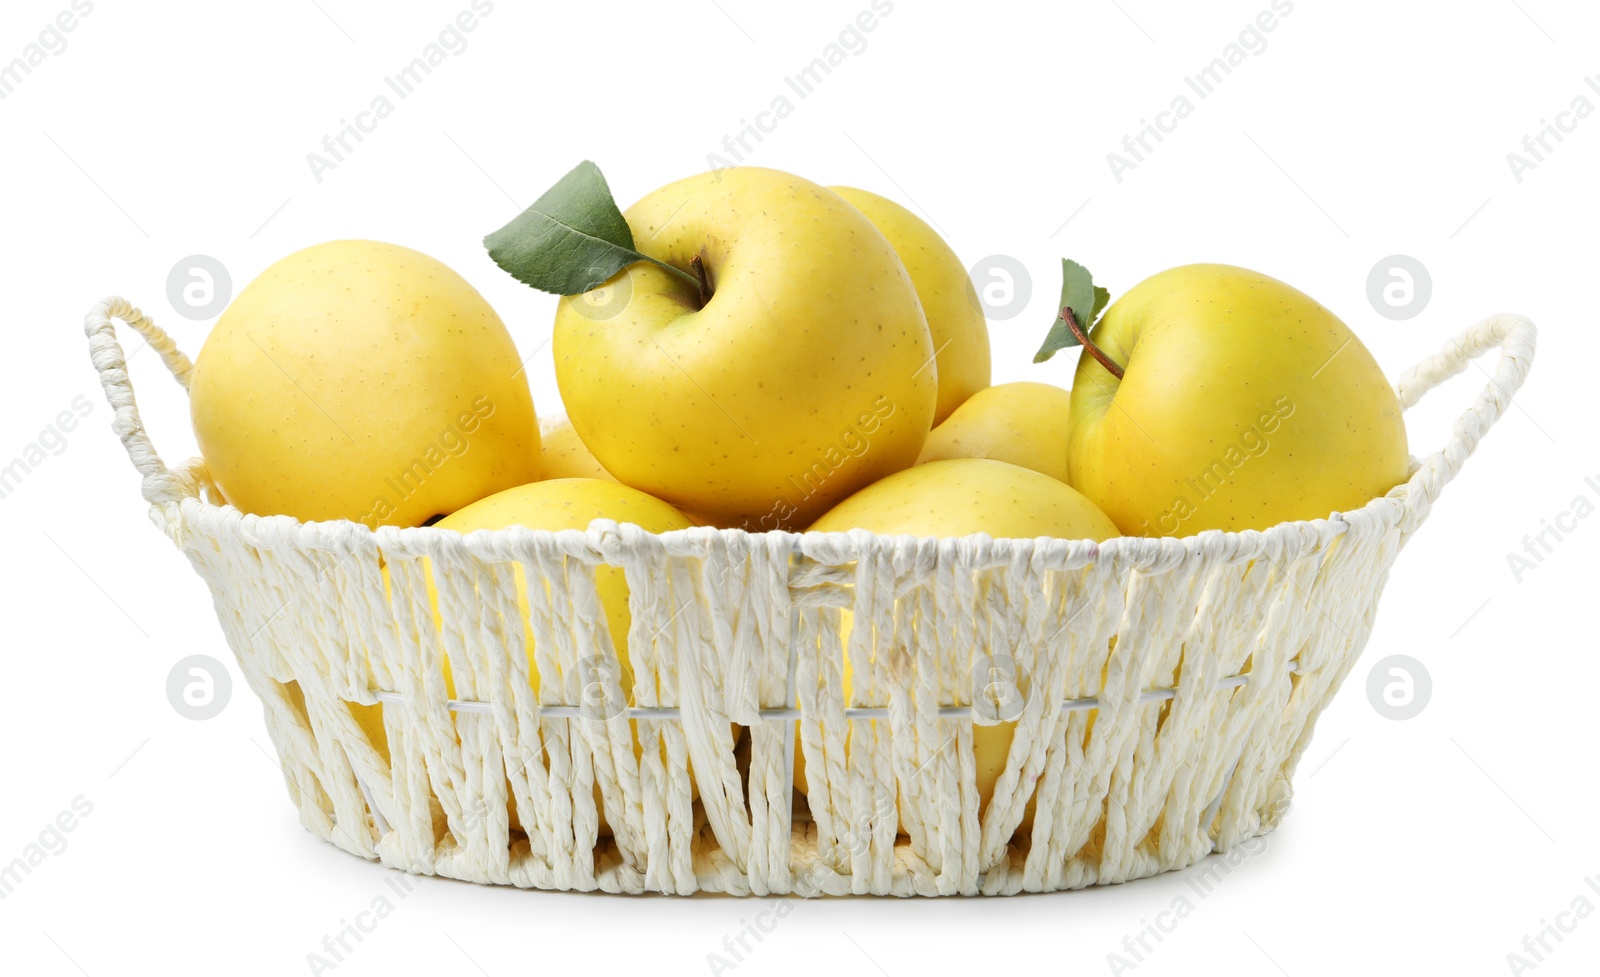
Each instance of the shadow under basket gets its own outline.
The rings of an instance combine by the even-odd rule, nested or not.
[[[407,872],[526,887],[635,893],[970,895],[1065,890],[1179,869],[1272,829],[1289,807],[1292,774],[1322,711],[1364,648],[1391,563],[1525,379],[1534,353],[1535,327],[1522,316],[1491,315],[1403,376],[1395,389],[1404,408],[1491,348],[1501,350],[1494,372],[1439,452],[1412,462],[1409,480],[1358,510],[1246,532],[1105,541],[950,539],[692,529],[659,535],[603,521],[583,531],[402,529],[246,515],[221,501],[200,458],[169,470],[142,428],[113,319],[136,329],[186,387],[192,366],[167,335],[124,299],[102,300],[85,319],[91,355],[154,519],[209,585],[224,633],[264,712],[291,797],[306,828],[344,850]],[[622,567],[630,586],[632,690],[625,690],[594,576],[600,566]],[[1013,721],[1010,751],[991,801],[980,810],[973,729]],[[809,797],[792,786],[796,750],[805,753]],[[517,605],[517,568],[528,579],[526,619]],[[848,702],[841,684],[845,654],[855,674]]]

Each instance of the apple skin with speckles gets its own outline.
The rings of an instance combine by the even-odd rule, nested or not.
[[[884,235],[860,212],[832,191],[798,177],[769,169],[739,167],[692,176],[652,192],[624,213],[641,253],[685,270],[699,260],[711,288],[708,301],[679,278],[650,263],[631,264],[594,292],[560,300],[552,343],[560,393],[578,435],[602,466],[619,480],[720,526],[758,531],[799,528],[868,483],[913,464],[933,423],[938,372],[929,328],[910,276]]]
[[[1101,507],[1127,536],[1188,536],[1207,530],[1263,530],[1284,521],[1316,519],[1361,507],[1406,479],[1408,470],[1407,437],[1398,400],[1378,364],[1345,323],[1309,296],[1264,274],[1221,264],[1194,264],[1171,269],[1148,278],[1117,299],[1088,336],[1125,373],[1121,381],[1086,351],[1079,360],[1073,386],[1067,452],[1069,483]]]
[[[546,480],[562,478],[587,478],[616,481],[600,464],[579,438],[569,419],[563,417],[551,423],[541,425],[541,458],[542,478]]]
[[[966,266],[934,228],[902,205],[870,192],[845,186],[833,186],[833,190],[862,212],[888,239],[910,275],[927,318],[936,353],[938,392],[934,426],[942,425],[950,414],[991,383],[991,353],[987,322]]]
[[[256,277],[222,313],[197,358],[190,385],[191,420],[208,470],[229,503],[250,514],[292,516],[306,521],[348,519],[369,525],[417,526],[500,491],[539,478],[540,442],[533,401],[515,344],[498,315],[470,284],[438,260],[399,245],[346,239],[315,245],[281,259]]]
[[[980,389],[931,432],[917,463],[921,464],[953,458],[984,458],[1006,462],[1039,472],[1064,482],[1068,480],[1064,447],[1069,429],[1070,393],[1065,389],[1044,383],[1018,381]]]

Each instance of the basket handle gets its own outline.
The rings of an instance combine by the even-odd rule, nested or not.
[[[1488,431],[1505,412],[1525,380],[1534,359],[1537,329],[1530,319],[1520,315],[1501,313],[1486,317],[1450,341],[1438,353],[1407,370],[1394,385],[1402,410],[1411,408],[1436,386],[1463,371],[1469,363],[1491,349],[1500,348],[1501,356],[1487,384],[1455,422],[1451,434],[1442,448],[1422,461],[1414,480],[1420,479],[1422,494],[1408,493],[1407,506],[1414,512],[1426,512],[1447,483],[1451,481]]]
[[[189,358],[177,348],[174,340],[138,309],[122,298],[113,296],[98,301],[86,316],[84,326],[89,345],[90,355],[108,402],[114,412],[113,429],[119,436],[134,466],[143,477],[142,494],[151,505],[174,504],[184,498],[196,496],[198,488],[191,478],[172,473],[160,457],[144,428],[127,370],[126,358],[116,335],[114,320],[121,320],[136,331],[156,350],[175,379],[187,390],[193,365]]]

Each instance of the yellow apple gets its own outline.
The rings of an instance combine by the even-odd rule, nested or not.
[[[539,476],[539,437],[532,399],[513,340],[492,308],[463,278],[433,258],[397,245],[351,239],[312,246],[278,261],[245,287],[221,315],[195,362],[189,390],[193,425],[208,469],[228,502],[249,514],[288,514],[304,520],[347,519],[377,525],[413,526]]]
[[[603,467],[583,443],[568,419],[562,418],[543,428],[541,434],[541,466],[543,479],[572,478],[595,478],[610,481],[617,481]]]
[[[1008,463],[986,459],[950,459],[920,465],[884,479],[850,497],[809,527],[813,532],[840,532],[860,528],[884,535],[908,534],[923,537],[960,537],[984,532],[994,538],[1023,538],[1050,537],[1101,541],[1119,535],[1111,520],[1082,495],[1060,480]],[[1014,723],[974,726],[974,752],[981,811],[986,807],[1004,767],[1013,736]],[[808,791],[802,752],[796,751],[796,784],[802,792]],[[850,696],[852,675],[848,657],[842,666],[845,697]],[[847,637],[850,615],[846,611],[844,625]]]
[[[1362,506],[1407,478],[1407,437],[1396,396],[1373,357],[1344,323],[1307,295],[1266,275],[1225,265],[1197,264],[1172,269],[1148,278],[1115,301],[1089,337],[1126,374],[1121,381],[1086,352],[1080,358],[1073,387],[1068,459],[1070,483],[1103,508],[1125,535],[1186,536],[1205,530],[1263,529],[1287,520],[1313,519]]]
[[[683,179],[648,195],[624,213],[640,252],[681,269],[701,268],[710,286],[706,302],[678,277],[650,263],[631,264],[605,284],[606,302],[574,295],[559,302],[553,341],[558,385],[575,429],[603,467],[619,480],[722,525],[764,530],[804,525],[852,491],[915,462],[934,415],[936,387],[932,340],[911,280],[887,239],[839,195],[801,178],[768,169],[739,167]]]
[[[1038,382],[1014,382],[981,389],[960,406],[951,416],[931,432],[917,464],[956,458],[985,458],[1014,464],[1067,482],[1066,443],[1069,429],[1070,393],[1062,388]]]
[[[908,271],[923,308],[936,352],[938,399],[933,423],[938,426],[974,394],[990,385],[991,358],[987,323],[966,267],[935,229],[902,205],[864,190],[836,185],[830,188],[856,207],[885,235]]]
[[[358,724],[374,748],[385,762],[389,762],[390,756],[381,703],[370,705],[352,702],[348,705]]]

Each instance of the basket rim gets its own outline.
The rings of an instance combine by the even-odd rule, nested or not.
[[[744,529],[699,526],[659,533],[605,519],[594,519],[587,529],[539,529],[518,525],[462,532],[444,526],[370,526],[354,520],[302,520],[290,515],[260,515],[244,512],[230,503],[206,502],[196,490],[178,502],[179,510],[210,525],[197,527],[188,518],[185,523],[208,532],[234,531],[251,538],[257,549],[271,550],[285,547],[335,552],[368,542],[396,556],[465,554],[493,561],[517,559],[509,551],[545,545],[570,553],[594,553],[608,538],[632,547],[651,540],[671,555],[703,555],[712,541],[732,538],[784,548],[803,555],[851,553],[876,541],[899,546],[940,549],[989,549],[999,561],[1025,553],[1048,553],[1067,565],[1079,566],[1108,561],[1145,567],[1167,565],[1198,554],[1225,562],[1243,562],[1265,553],[1311,550],[1351,531],[1383,531],[1403,524],[1418,500],[1425,500],[1429,464],[1410,457],[1408,479],[1358,508],[1333,512],[1322,518],[1283,521],[1265,529],[1226,530],[1210,529],[1188,536],[1118,536],[1102,541],[1045,536],[1011,538],[979,533],[956,537],[880,534],[864,529],[830,532],[770,530],[755,533]],[[172,473],[196,488],[208,481],[203,458],[195,457],[175,467]]]

